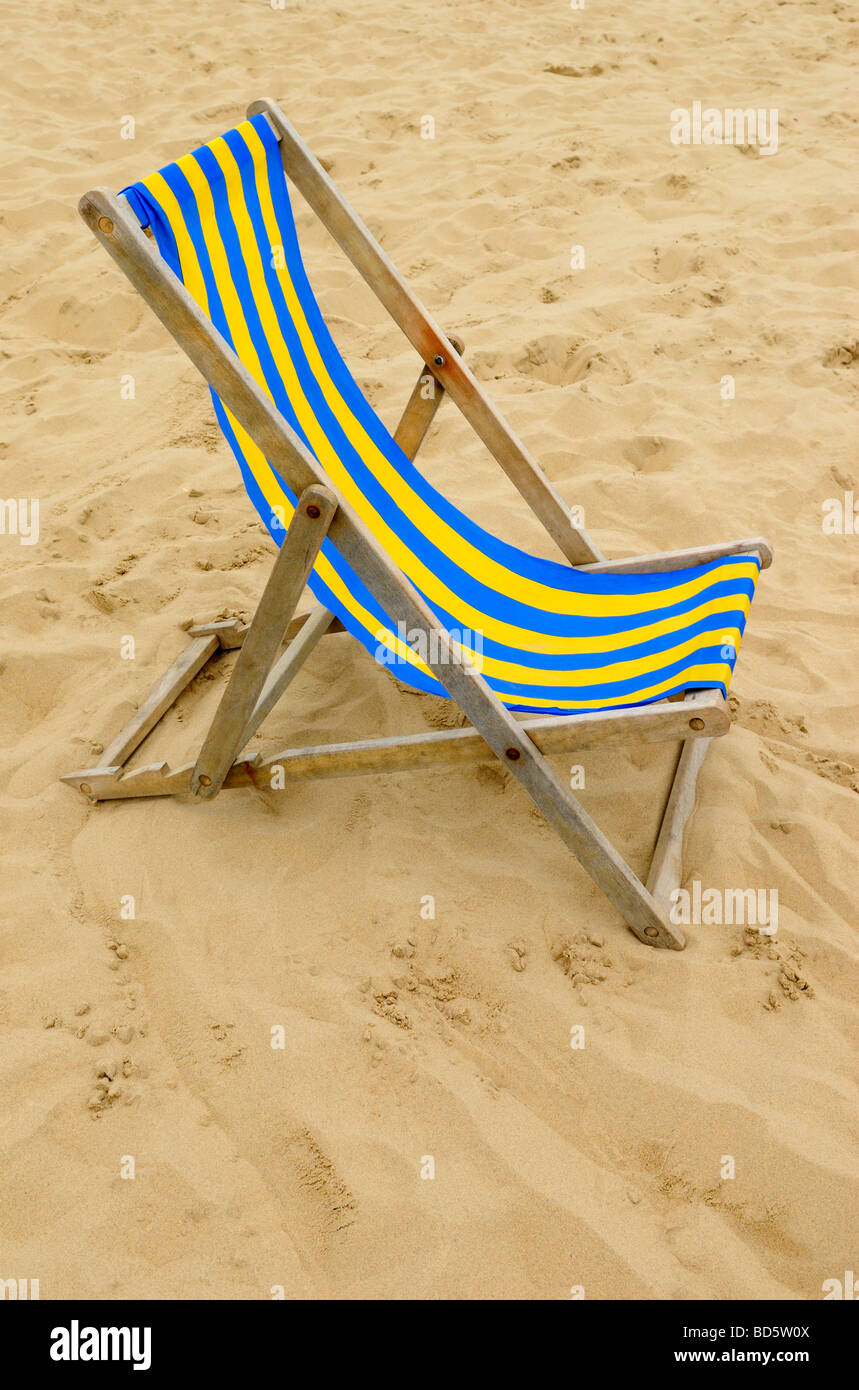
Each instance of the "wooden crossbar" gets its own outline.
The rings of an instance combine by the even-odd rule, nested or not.
[[[305,748],[293,748],[234,762],[222,782],[225,789],[252,785],[277,789],[281,782],[321,777],[335,777],[400,772],[485,761],[494,755],[476,728],[446,730]],[[711,690],[700,693],[695,704],[665,701],[626,709],[521,720],[516,726],[545,757],[639,742],[650,743],[686,739],[695,744],[725,735],[730,727],[730,719],[722,692]],[[102,767],[70,773],[62,779],[96,800],[126,799],[131,797],[169,795],[190,791],[191,764],[172,770],[163,761],[123,774],[120,767]]]

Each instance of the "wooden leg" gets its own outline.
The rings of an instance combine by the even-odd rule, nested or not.
[[[673,925],[649,892],[557,774],[526,733],[481,679],[474,692],[476,698],[460,697],[460,703],[476,728],[522,784],[533,802],[567,845],[597,885],[615,906],[633,931],[647,945],[682,950],[686,940],[679,928]]]
[[[337,499],[330,490],[314,483],[303,491],[250,627],[243,643],[233,672],[197,760],[190,784],[192,793],[202,799],[209,799],[217,793],[238,751],[276,654],[337,508]]]
[[[647,880],[647,889],[656,901],[667,909],[672,891],[681,886],[683,874],[683,856],[685,832],[696,802],[697,779],[712,741],[709,737],[685,740],[682,744],[655,847]],[[703,709],[701,702],[707,692],[690,692],[686,697],[685,708]]]
[[[710,745],[710,739],[686,740],[682,746],[671,790],[663,817],[647,880],[648,891],[659,904],[669,905],[672,891],[681,886],[683,874],[683,853],[685,829],[695,805],[697,779]]]
[[[330,628],[334,615],[320,604],[316,609],[312,610],[304,624],[269,673],[249,721],[241,736],[237,751],[244,749],[264,720],[277,703],[320,640]]]

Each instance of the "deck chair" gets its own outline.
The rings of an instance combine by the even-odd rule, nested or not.
[[[463,359],[462,342],[440,331],[274,102],[254,102],[242,124],[117,195],[96,188],[80,200],[82,217],[206,378],[220,425],[241,469],[247,491],[279,550],[251,624],[224,619],[191,628],[189,644],[95,765],[62,778],[94,801],[173,794],[205,802],[223,788],[288,786],[294,779],[399,771],[496,757],[510,771],[644,944],[679,949],[685,942],[668,909],[669,893],[682,879],[682,835],[693,806],[697,775],[710,741],[729,729],[726,695],[760,569],[771,563],[770,546],[761,538],[635,559],[607,561],[487,397]],[[324,634],[346,630],[411,687],[455,700],[469,725],[444,731],[244,756],[248,742]],[[390,435],[349,373],[324,323],[301,260],[286,178],[291,180],[415,347],[424,365],[396,432]],[[639,880],[555,771],[548,757],[626,741],[676,740],[681,751],[646,884]],[[444,394],[451,396],[548,532],[563,559],[537,559],[483,531],[429,485],[413,464],[414,457]],[[238,649],[235,665],[197,759],[175,770],[160,762],[124,773],[126,761],[181,692],[217,651]],[[307,584],[319,605],[308,614],[295,612]]]

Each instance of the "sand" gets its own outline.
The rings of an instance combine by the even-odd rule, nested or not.
[[[855,535],[824,532],[823,504],[855,487],[855,218],[848,209],[857,146],[846,50],[855,18],[844,3],[591,3],[578,12],[559,0],[267,4],[263,1],[9,4],[3,14],[2,499],[40,499],[39,542],[0,534],[0,797],[4,850],[0,895],[0,1277],[38,1279],[42,1298],[472,1298],[813,1299],[855,1264],[854,1062],[856,954]],[[641,947],[514,783],[494,766],[298,786],[286,795],[233,791],[200,808],[167,801],[91,806],[57,777],[94,759],[184,643],[188,622],[253,612],[273,554],[215,425],[203,382],[77,218],[76,199],[94,184],[117,189],[238,122],[252,98],[276,97],[437,318],[464,335],[473,370],[610,556],[767,534],[777,557],[760,584],[731,696],[736,725],[706,762],[688,840],[686,885],[778,889],[779,934],[768,940],[734,926],[692,926],[682,955]],[[346,636],[328,636],[256,741],[261,748],[442,727],[456,721],[446,702],[402,691]],[[303,208],[299,211],[305,258],[338,342],[373,403],[392,426],[417,374],[417,357]],[[429,476],[481,523],[543,555],[552,544],[449,402],[420,455]],[[583,802],[639,871],[645,873],[673,761],[668,747],[588,755]],[[671,144],[669,112],[693,103],[779,109],[778,152]],[[134,760],[193,757],[230,667],[225,658],[194,684]]]

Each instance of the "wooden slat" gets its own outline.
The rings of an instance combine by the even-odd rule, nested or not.
[[[710,746],[710,739],[684,741],[647,879],[648,890],[656,901],[667,908],[671,892],[682,885],[684,838],[687,824],[695,807],[697,780]]]
[[[346,202],[331,179],[274,102],[262,99],[249,106],[247,115],[266,114],[279,140],[284,170],[426,363],[432,363],[434,373],[568,560],[575,565],[603,559],[601,552],[585,531],[574,525],[569,508],[485,393],[476,378],[402,278],[371,233]]]
[[[647,879],[647,889],[657,901],[668,911],[671,892],[682,885],[684,845],[687,825],[695,806],[698,776],[705,760],[712,740],[707,727],[698,738],[691,739],[687,737],[682,744],[654,850]],[[686,693],[684,707],[690,718],[701,714],[711,692],[695,691]]]
[[[187,631],[190,638],[213,635],[218,638],[219,645],[222,650],[233,650],[241,645],[248,629],[239,619],[216,620],[210,623],[194,625]]]
[[[202,635],[197,637],[179,654],[165,673],[157,682],[131,719],[105,750],[100,760],[100,765],[106,767],[122,766],[219,647],[218,637]]]
[[[625,574],[660,572],[693,567],[731,556],[753,554],[759,558],[762,569],[768,568],[772,561],[772,548],[762,536],[723,544],[603,561],[579,567],[590,573]]]
[[[453,730],[300,749],[289,749],[254,760],[254,779],[258,784],[270,781],[271,769],[283,767],[285,780],[321,777],[334,777],[428,769],[455,763],[484,761],[493,755],[482,736],[473,727]],[[678,705],[659,704],[620,711],[588,713],[523,721],[518,724],[541,753],[548,756],[637,742],[658,742],[684,737],[693,742],[723,736],[731,725],[722,694],[712,691],[712,698],[696,707],[694,713],[702,722],[701,730],[690,729],[688,712]],[[246,775],[240,767],[235,772],[240,782]]]
[[[271,785],[272,768],[282,768],[285,781],[434,769],[458,763],[474,763],[493,758],[493,752],[476,729],[465,728],[280,751],[274,754],[236,761],[224,781],[224,788]],[[708,742],[727,733],[731,723],[722,693],[708,690],[692,710],[668,701],[623,710],[524,719],[517,726],[546,757],[630,743],[668,741],[686,737],[690,742]],[[71,774],[64,779],[74,785],[87,782],[92,796],[107,799],[174,792],[189,769],[181,767],[172,772],[162,762],[115,778],[115,769],[92,769]],[[688,722],[693,715],[702,726],[693,730]]]
[[[234,650],[240,648],[249,630],[249,625],[236,622],[230,625],[230,630],[219,634],[220,646],[225,650]],[[297,635],[315,610],[315,608],[296,614],[288,623],[284,641],[289,642]],[[188,630],[191,637],[211,632],[226,625],[219,623],[197,625]],[[327,633],[341,633],[347,631],[339,619],[333,617]]]
[[[202,799],[211,799],[218,791],[238,751],[290,619],[300,598],[338,505],[335,493],[321,484],[312,484],[302,491],[249,630],[243,642],[229,682],[201,749],[191,781],[191,791]]]
[[[190,780],[195,765],[189,762],[172,771],[166,762],[162,761],[124,772],[122,766],[106,766],[101,764],[93,768],[77,770],[63,775],[59,780],[79,790],[92,801],[117,800],[155,796],[171,796],[190,792]]]
[[[420,374],[401,417],[393,438],[409,459],[414,460],[445,394],[445,386],[428,363]],[[465,349],[461,338],[451,334],[449,340],[460,357]],[[428,395],[426,389],[428,383],[432,383],[432,394]]]
[[[294,639],[318,609],[314,608],[296,615],[292,618],[287,628],[285,641],[289,643]],[[340,619],[332,615],[330,624],[326,630],[326,635],[347,631]]]

